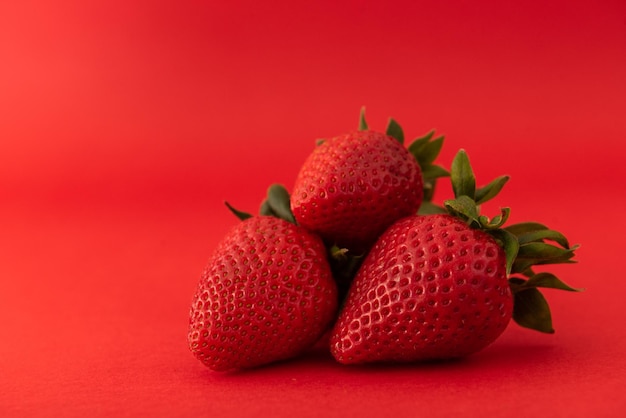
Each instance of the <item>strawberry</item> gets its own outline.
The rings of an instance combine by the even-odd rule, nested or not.
[[[220,371],[253,367],[297,356],[316,342],[329,327],[335,316],[337,307],[337,291],[326,257],[326,250],[320,238],[292,223],[274,216],[254,216],[234,210],[229,206],[243,221],[234,227],[217,246],[202,274],[190,311],[188,341],[191,351],[200,361],[213,370]],[[275,192],[282,196],[286,193],[283,189],[272,186],[267,210],[280,213],[289,207],[288,199],[276,206]]]
[[[503,209],[501,214],[491,219],[479,214],[478,205],[494,197],[508,180],[506,176],[500,177],[482,188],[476,189],[474,176],[466,154],[462,149],[453,160],[451,177],[455,198],[445,202],[446,213],[409,216],[397,221],[382,234],[364,260],[352,283],[344,306],[331,334],[331,352],[340,363],[349,364],[382,361],[414,361],[463,357],[483,349],[499,337],[512,318],[520,325],[548,333],[553,332],[550,311],[537,287],[547,287],[575,291],[550,273],[537,273],[532,269],[537,265],[571,262],[576,247],[571,247],[563,235],[538,223],[525,223],[503,227],[510,212],[508,208]],[[525,277],[513,277],[512,274],[520,274]]]
[[[369,130],[362,109],[359,130],[326,140],[322,140],[302,165],[294,185],[291,203],[291,209],[298,224],[318,234],[329,244],[348,249],[357,254],[366,252],[380,234],[396,220],[417,212],[424,199],[424,188],[432,187],[434,178],[448,174],[444,170],[432,163],[441,148],[443,137],[432,140],[433,132],[417,140],[408,149],[403,146],[404,134],[400,126],[391,118],[385,133]]]

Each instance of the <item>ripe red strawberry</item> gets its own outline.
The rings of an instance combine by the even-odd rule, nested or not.
[[[217,371],[253,367],[294,357],[313,345],[329,327],[336,313],[337,303],[337,290],[326,257],[326,250],[321,239],[298,226],[273,216],[252,216],[234,227],[223,239],[211,257],[203,273],[191,307],[188,340],[189,346],[194,355],[208,367]]]
[[[501,177],[483,188],[475,189],[475,181],[466,155],[462,150],[455,159],[451,173],[455,199],[446,202],[447,214],[407,217],[396,222],[382,234],[363,262],[350,288],[346,302],[332,331],[331,352],[340,363],[348,364],[378,361],[411,361],[460,357],[479,351],[494,341],[504,330],[512,317],[521,325],[545,332],[553,332],[549,308],[536,287],[549,287],[567,290],[574,290],[549,273],[534,273],[533,265],[570,262],[574,251],[561,234],[536,223],[527,223],[501,228],[508,218],[508,208],[491,220],[479,215],[477,205],[495,196],[509,178]],[[508,277],[509,273],[520,273],[529,278]],[[544,241],[555,241],[561,248]]]
[[[513,297],[507,281],[504,252],[492,237],[483,231],[472,229],[462,220],[445,214],[422,216],[415,215],[398,221],[383,234],[366,258],[355,279],[342,314],[336,326],[331,345],[333,352],[339,362],[348,363],[384,360],[405,361],[463,356],[478,351],[495,340],[507,326],[513,311]]]
[[[432,179],[447,173],[432,163],[441,147],[443,136],[429,143],[434,133],[418,140],[408,149],[403,146],[404,135],[399,125],[392,118],[385,134],[369,130],[362,113],[359,131],[338,136],[321,142],[303,164],[296,179],[292,195],[291,208],[298,224],[320,235],[328,244],[350,249],[356,254],[365,252],[382,232],[396,220],[417,212],[424,198],[424,185],[432,185]]]

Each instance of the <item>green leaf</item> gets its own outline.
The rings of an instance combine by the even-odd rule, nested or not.
[[[530,288],[514,293],[514,301],[513,318],[516,323],[523,327],[546,333],[554,333],[549,305],[541,293],[535,288]]]
[[[271,211],[277,215],[277,217],[292,223],[296,225],[296,222],[290,207],[290,197],[285,187],[279,184],[274,184],[269,187],[267,195],[267,201]]]
[[[465,151],[461,149],[454,158],[451,167],[451,181],[455,197],[467,196],[473,199],[475,198],[476,188],[475,177],[468,157]]]
[[[435,134],[435,130],[431,130],[431,131],[421,137],[415,139],[408,147],[409,152],[414,155],[417,160],[417,154],[419,154],[421,149],[426,145]]]
[[[497,229],[504,225],[508,219],[510,215],[510,208],[506,207],[501,208],[501,214],[493,217],[490,221],[487,217],[484,217],[485,220],[483,222],[483,217],[480,218],[481,226],[485,229],[492,230]]]
[[[523,290],[523,285],[527,282],[524,279],[516,277],[510,277],[508,280],[510,286],[514,293],[518,291]]]
[[[571,287],[562,281],[557,277],[553,274],[545,272],[541,272],[543,273],[538,273],[532,276],[525,282],[524,287],[536,287],[557,289],[562,290],[575,292],[579,292],[585,290]]]
[[[550,261],[542,260],[520,259],[515,259],[512,269],[512,273],[519,273],[523,274],[527,276],[533,276],[525,273],[526,271],[534,266],[540,265],[553,264],[563,264],[574,263],[576,262],[568,259],[560,260],[548,260]]]
[[[409,152],[411,153],[420,167],[422,172],[424,195],[424,201],[432,200],[437,178],[449,176],[449,172],[442,167],[437,165],[433,165],[433,162],[437,157],[441,149],[443,141],[443,136],[437,138],[432,142],[428,142],[433,138],[435,130],[428,133],[423,137],[415,139],[408,147]]]
[[[436,138],[430,142],[426,143],[420,150],[416,157],[420,167],[427,167],[431,165],[436,159],[440,152],[443,146],[444,136],[439,136],[441,137]]]
[[[509,176],[500,176],[485,186],[477,189],[475,197],[477,204],[481,204],[493,198],[498,194],[509,179]]]
[[[420,215],[424,215],[441,214],[447,213],[446,209],[429,201],[423,201],[417,213]]]
[[[553,230],[546,229],[540,230],[532,231],[518,235],[518,238],[521,244],[525,244],[533,242],[543,242],[545,239],[553,241],[557,243],[563,247],[569,250],[569,243],[566,237],[562,234]]]
[[[409,145],[408,150],[414,157],[422,169],[424,171],[433,164],[440,152],[443,146],[444,136],[438,137],[431,141],[435,131],[433,130],[424,136],[416,139]]]
[[[517,259],[530,259],[543,261],[558,260],[568,260],[574,256],[573,249],[568,249],[560,248],[550,244],[539,242],[531,242],[520,246],[520,250]]]
[[[480,224],[478,210],[474,201],[469,197],[465,195],[461,195],[455,199],[450,200],[446,200],[444,203],[445,208],[452,214],[460,217],[466,220],[470,223]]]
[[[549,229],[544,225],[539,223],[533,222],[523,222],[525,223],[520,223],[507,226],[505,229],[510,232],[517,236],[531,232]]]
[[[519,249],[519,244],[516,236],[512,234],[504,229],[494,229],[496,230],[488,231],[497,241],[503,249],[505,253],[506,265],[506,272],[507,276],[510,275],[513,270],[514,263],[518,255]]]
[[[260,207],[259,214],[262,216],[271,216],[278,217],[276,213],[274,213],[269,204],[268,200],[266,198],[262,203]]]
[[[224,202],[227,207],[238,219],[242,220],[242,221],[252,217],[254,216],[246,212],[240,211],[236,209],[226,201],[227,202]]]
[[[360,114],[358,129],[359,130],[368,130],[368,126],[365,117],[365,107],[364,105],[361,109]]]
[[[404,133],[400,125],[392,118],[390,118],[386,129],[386,135],[390,136],[394,138],[399,141],[402,145],[404,142]]]
[[[447,170],[440,166],[436,165],[427,165],[422,171],[422,175],[424,179],[435,179],[437,178],[450,176],[450,174]]]
[[[560,248],[550,244],[533,242],[527,244],[521,245],[518,255],[514,263],[512,271],[515,272],[523,272],[529,268],[536,265],[574,263],[571,259],[575,255],[574,252],[577,248],[577,246],[567,249]]]

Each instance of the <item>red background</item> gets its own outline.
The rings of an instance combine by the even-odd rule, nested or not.
[[[0,3],[0,413],[4,416],[257,416],[268,412],[273,416],[488,415],[505,416],[615,416],[626,406],[622,392],[626,379],[622,254],[626,126],[626,5],[625,1],[485,2],[456,1],[320,2],[192,1],[26,1]],[[582,294],[545,291],[552,305],[556,335],[541,335],[512,325],[494,345],[465,361],[436,365],[346,367],[336,364],[323,350],[290,362],[236,374],[214,374],[193,358],[186,346],[187,309],[204,262],[222,235],[236,222],[221,204],[225,198],[240,208],[255,211],[270,182],[282,182],[290,189],[299,166],[317,139],[354,129],[361,105],[367,105],[370,126],[382,130],[389,115],[399,120],[410,138],[435,128],[448,138],[440,162],[448,166],[458,147],[468,150],[480,183],[507,172],[513,178],[496,203],[513,207],[513,221],[543,221],[581,244],[577,264],[554,269],[569,284],[588,289]]]

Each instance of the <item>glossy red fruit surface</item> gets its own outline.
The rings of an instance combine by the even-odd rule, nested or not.
[[[346,303],[332,332],[331,349],[333,355],[340,363],[349,364],[382,361],[412,361],[461,357],[478,351],[490,344],[502,333],[511,319],[513,300],[507,279],[504,252],[491,236],[482,231],[469,228],[465,222],[449,215],[409,216],[397,222],[382,235],[364,261],[350,289]]]
[[[218,371],[253,367],[296,356],[315,343],[328,328],[336,315],[337,303],[337,290],[326,259],[326,250],[320,238],[289,222],[270,216],[255,216],[236,225],[220,243],[210,259],[203,273],[191,307],[188,340],[189,346],[194,355],[208,367]]]
[[[423,196],[423,183],[420,166],[404,146],[394,138],[377,131],[358,131],[326,140],[316,148],[303,164],[294,185],[291,202],[291,208],[298,223],[323,237],[326,242],[360,252],[369,248],[380,234],[397,219],[416,213],[421,204]]]

